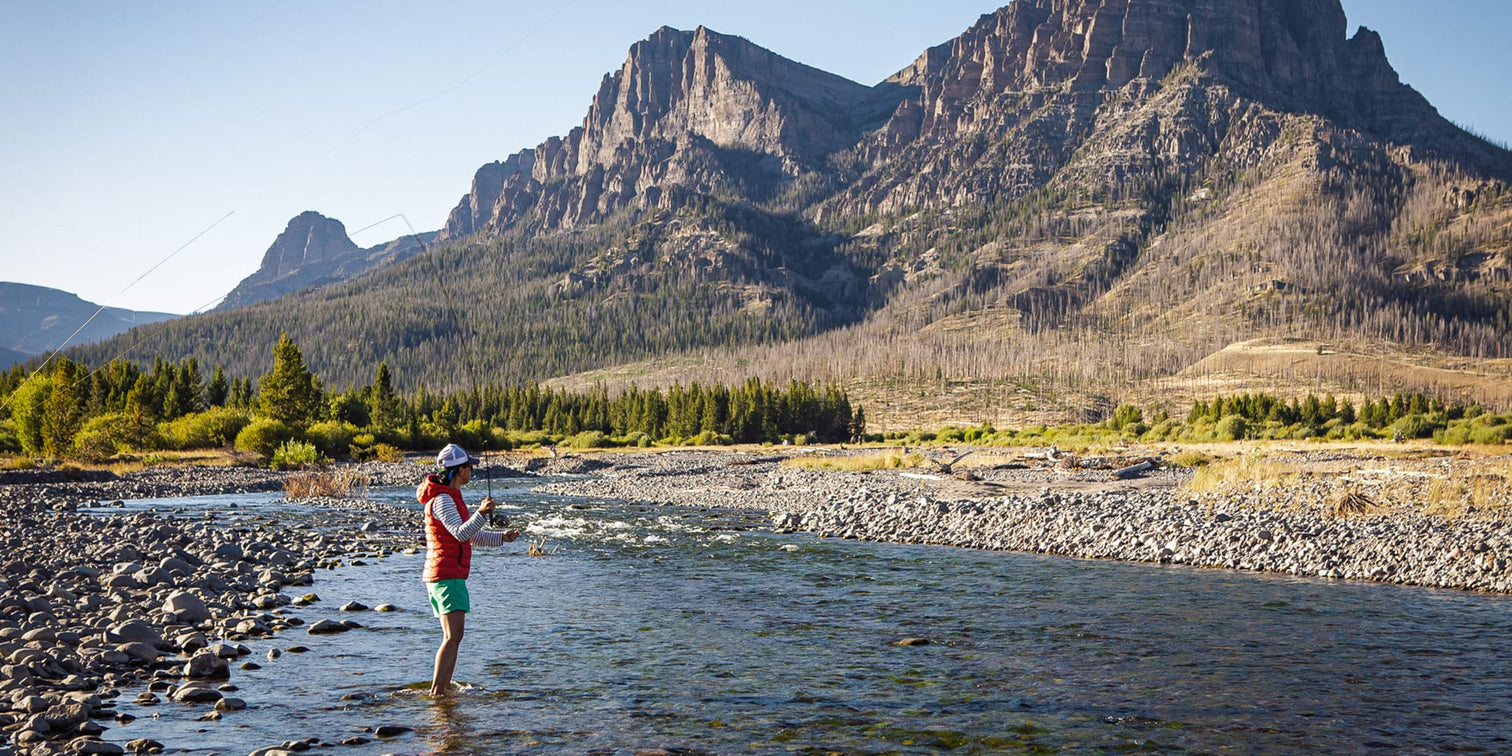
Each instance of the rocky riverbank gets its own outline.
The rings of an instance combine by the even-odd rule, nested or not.
[[[112,513],[110,507],[122,499],[277,490],[282,474],[246,468],[163,468],[125,476],[95,475],[71,481],[50,473],[12,474],[0,489],[0,545],[0,691],[0,754],[111,754],[124,749],[99,737],[117,715],[114,703],[124,689],[148,687],[137,703],[154,703],[163,699],[205,707],[207,721],[244,706],[230,680],[233,664],[252,665],[245,642],[303,626],[295,611],[320,569],[358,558],[375,558],[419,545],[419,515],[402,507],[348,499],[320,500],[273,520],[233,506],[197,519],[150,512]],[[367,465],[358,471],[380,483],[411,484],[417,479],[415,465]],[[135,751],[161,750],[162,744],[141,740],[128,745]],[[357,625],[348,621],[339,627],[307,627],[306,632],[347,630]]]
[[[1065,471],[1019,464],[972,469],[969,481],[919,470],[876,470],[862,473],[807,469],[782,463],[783,456],[711,452],[677,452],[624,457],[592,479],[541,485],[543,492],[623,499],[678,506],[750,508],[770,511],[774,529],[807,531],[833,537],[1054,554],[1085,558],[1165,563],[1512,593],[1512,523],[1498,514],[1462,510],[1451,518],[1403,506],[1350,516],[1309,503],[1296,488],[1197,496],[1186,487],[1190,471],[1158,468],[1132,480],[1119,480],[1106,470]]]

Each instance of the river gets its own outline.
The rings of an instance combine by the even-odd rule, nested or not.
[[[312,636],[297,631],[248,642],[261,669],[234,672],[232,681],[250,706],[217,722],[197,721],[208,710],[173,703],[139,708],[127,690],[119,709],[140,718],[105,733],[115,743],[146,736],[194,753],[240,754],[295,738],[372,741],[323,751],[338,754],[423,753],[543,753],[628,754],[659,748],[686,753],[863,753],[1234,752],[1239,753],[1512,752],[1512,600],[1504,596],[1175,567],[836,540],[764,532],[758,515],[545,497],[515,482],[495,484],[509,514],[552,553],[527,557],[524,542],[475,551],[470,615],[456,678],[469,686],[447,706],[420,696],[440,634],[418,578],[422,556],[400,555],[318,574],[313,590],[323,600],[296,612],[305,620],[354,618],[366,627],[338,636]],[[243,496],[241,514],[277,514],[274,497]],[[186,512],[225,503],[213,497],[149,503]],[[401,611],[342,613],[336,608],[349,601],[397,604]],[[413,730],[384,740],[363,729],[398,724]],[[373,498],[409,503],[409,491],[379,490]],[[268,660],[265,652],[298,644],[311,650]]]

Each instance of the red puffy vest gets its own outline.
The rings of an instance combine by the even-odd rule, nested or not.
[[[471,545],[455,538],[432,512],[432,503],[440,495],[449,494],[456,503],[460,515],[464,522],[469,518],[469,513],[459,489],[443,484],[435,474],[429,476],[417,487],[417,498],[425,507],[425,520],[427,549],[424,573],[424,582],[437,582],[450,579],[467,579],[470,569]]]

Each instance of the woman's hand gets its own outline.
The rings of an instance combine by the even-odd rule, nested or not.
[[[496,509],[496,503],[490,498],[484,498],[481,503],[477,511],[479,514],[487,516],[491,514]]]
[[[514,542],[519,536],[521,531],[515,530],[508,530],[503,533],[503,540],[506,542]]]

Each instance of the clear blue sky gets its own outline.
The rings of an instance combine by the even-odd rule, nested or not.
[[[956,0],[904,3],[851,0],[716,2],[709,0],[550,0],[546,2],[384,2],[262,0],[247,3],[0,0],[0,279],[53,286],[109,306],[183,313],[213,302],[258,266],[263,252],[293,215],[311,209],[342,220],[350,232],[400,212],[421,230],[439,228],[479,167],[579,124],[603,75],[621,65],[629,46],[663,24],[688,29],[701,25],[746,38],[796,60],[866,83],[881,81],[930,46],[953,38],[999,2]],[[1379,30],[1395,68],[1448,117],[1504,142],[1512,140],[1507,72],[1512,70],[1512,3],[1505,0],[1344,0],[1351,23]],[[124,294],[121,288],[232,210],[236,213]],[[404,234],[397,220],[353,237],[366,247]]]

